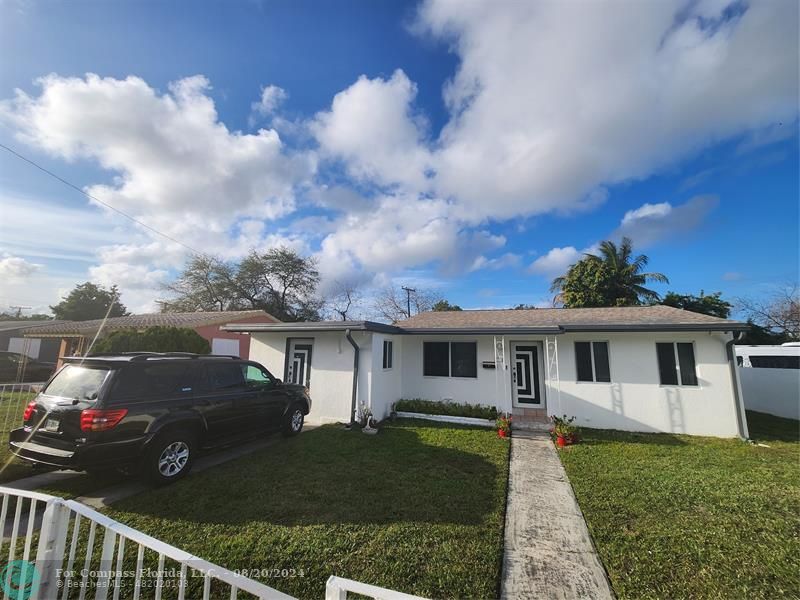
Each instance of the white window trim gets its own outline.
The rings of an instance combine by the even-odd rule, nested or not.
[[[383,341],[382,368],[383,371],[389,371],[393,370],[394,361],[393,358],[393,340],[384,339]],[[389,354],[390,358],[390,365],[392,366],[387,367],[383,366],[386,362],[386,355],[387,343],[389,346],[390,350]]]
[[[681,388],[698,389],[702,388],[701,381],[702,381],[697,358],[697,352],[695,340],[688,341],[664,340],[657,340],[654,346],[659,382],[659,387],[664,388]],[[660,343],[668,343],[672,345],[677,377],[677,384],[669,384],[661,383],[660,378],[660,372],[657,345]],[[697,382],[695,385],[683,384],[680,367],[680,362],[677,347],[678,343],[690,343],[692,347],[695,375]]]
[[[577,384],[581,384],[609,386],[613,383],[613,379],[611,365],[611,345],[609,340],[574,340],[573,345],[573,352],[575,360],[575,364],[576,370],[575,375]],[[592,373],[592,380],[590,381],[578,380],[578,364],[577,353],[575,350],[575,343],[590,343],[590,354]],[[596,380],[596,374],[594,350],[593,343],[606,343],[609,367],[609,382],[601,382]]]
[[[478,339],[422,339],[422,377],[425,379],[443,379],[466,380],[477,380],[479,376],[478,343]],[[452,360],[451,343],[474,343],[476,351],[476,375],[473,377],[457,377],[452,375]],[[448,375],[425,375],[424,348],[425,343],[438,343],[448,343]]]

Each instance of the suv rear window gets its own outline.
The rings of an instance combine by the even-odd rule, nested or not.
[[[69,364],[63,368],[43,391],[45,395],[84,400],[96,400],[100,388],[109,374],[109,368],[104,367],[73,365]]]
[[[144,398],[162,396],[175,392],[185,386],[191,387],[191,382],[188,374],[189,366],[184,363],[171,362],[158,364],[130,365],[122,369],[117,378],[113,393],[113,399],[126,398]]]

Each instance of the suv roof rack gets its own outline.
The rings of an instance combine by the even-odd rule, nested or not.
[[[186,352],[156,352],[135,351],[131,352],[120,352],[100,353],[88,355],[84,357],[64,357],[67,358],[88,359],[122,357],[127,358],[132,362],[146,361],[152,359],[172,358],[195,359],[231,359],[240,360],[240,356],[228,355],[208,355]]]

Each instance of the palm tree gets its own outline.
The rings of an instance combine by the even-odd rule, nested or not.
[[[581,262],[585,262],[587,267],[591,267],[593,263],[604,270],[601,282],[593,281],[594,285],[600,285],[601,290],[597,290],[602,296],[604,305],[611,306],[637,305],[647,302],[657,302],[661,299],[658,293],[643,286],[650,281],[665,283],[669,283],[668,277],[660,273],[643,272],[649,261],[647,255],[641,254],[633,258],[633,244],[630,238],[624,237],[618,247],[613,241],[604,241],[599,245],[598,254],[587,254]],[[576,265],[572,265],[567,273],[553,280],[551,291],[557,292],[556,301],[564,301],[563,293],[570,284],[570,275]]]

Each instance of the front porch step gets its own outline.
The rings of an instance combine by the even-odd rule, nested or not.
[[[513,422],[513,427],[518,429],[544,431],[548,430],[550,426],[550,421],[545,408],[515,408],[512,413]]]

